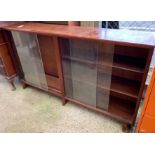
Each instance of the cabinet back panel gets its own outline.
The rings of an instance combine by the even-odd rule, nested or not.
[[[113,61],[117,63],[123,62],[121,63],[125,64],[129,64],[127,65],[131,64],[129,65],[134,68],[137,67],[142,70],[146,69],[145,68],[146,63],[146,59],[142,58],[141,59],[139,58],[133,58],[129,56],[116,55],[115,54],[114,59]],[[134,55],[134,52],[131,53]]]
[[[38,41],[40,46],[40,50],[41,54],[44,67],[45,73],[49,75],[51,75],[57,77],[58,77],[58,72],[56,60],[56,56],[55,49],[53,41],[53,38],[48,36],[38,35]]]
[[[129,56],[137,58],[146,58],[148,55],[148,49],[144,48],[136,47],[128,46],[116,45],[115,48],[115,54],[124,55],[125,56]]]

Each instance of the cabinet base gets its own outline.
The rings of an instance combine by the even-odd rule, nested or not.
[[[103,110],[92,106],[88,105],[85,104],[76,100],[66,97],[65,98],[66,100],[72,102],[70,103],[74,103],[83,107],[94,111],[98,113],[100,113],[106,116],[108,116],[120,122],[121,124],[122,122],[122,130],[125,132],[130,132],[130,130],[132,127],[133,122],[131,120],[125,119],[120,116],[119,116],[113,112],[108,110],[108,111]]]
[[[22,88],[24,89],[29,86],[23,81],[22,82]]]
[[[26,81],[22,79],[21,81],[23,89],[24,89],[29,86],[33,87],[46,92],[53,94],[57,96],[62,97],[62,92],[61,91],[54,88],[48,87],[48,89],[38,87],[33,84]]]
[[[23,88],[24,89],[29,86],[31,86],[38,89],[42,90],[51,94],[55,94],[55,95],[60,97],[62,100],[62,104],[63,106],[67,104],[68,101],[72,101],[71,102],[76,104],[81,105],[81,106],[94,111],[100,113],[111,117],[117,120],[122,123],[122,131],[125,132],[130,132],[130,130],[132,126],[129,121],[117,116],[114,114],[108,111],[105,111],[98,108],[93,107],[89,105],[86,105],[73,99],[65,97],[64,96],[62,93],[58,93],[57,91],[51,90],[53,91],[49,90],[43,89],[37,87],[32,84],[31,84],[24,80],[22,80],[22,84]]]
[[[62,98],[62,104],[64,107],[67,103],[67,101],[63,96]]]

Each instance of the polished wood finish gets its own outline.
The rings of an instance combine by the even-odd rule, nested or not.
[[[147,133],[148,132],[153,132],[154,134],[155,130],[155,69],[154,69],[150,84],[149,85],[147,89],[145,98],[144,103],[141,114],[136,130],[136,132],[143,132]]]
[[[137,33],[137,32],[129,30],[123,30],[107,29],[109,30],[104,29],[92,28],[73,26],[56,25],[28,22],[29,23],[24,23],[20,24],[20,23],[5,27],[5,29],[10,30],[18,31],[31,32],[39,34],[54,35],[60,37],[75,38],[91,40],[101,41],[113,43],[114,42],[119,43],[117,44],[121,43],[121,45],[125,45],[129,46],[130,45],[146,47],[154,47],[155,34],[148,32],[143,32],[141,31]]]
[[[8,81],[10,84],[12,88],[12,90],[15,90],[16,89],[14,84],[13,81],[16,76],[16,70],[15,70],[13,62],[11,56],[10,52],[9,43],[6,39],[5,36],[4,31],[0,29],[0,74],[4,76],[5,76],[5,77]]]
[[[38,43],[40,48],[45,74],[48,86],[48,90],[40,88],[39,89],[52,93],[61,97],[64,105],[67,101],[71,101],[82,106],[93,110],[109,116],[116,119],[120,121],[124,124],[128,126],[134,124],[137,113],[145,84],[147,74],[153,51],[155,45],[153,41],[155,39],[155,35],[151,33],[147,32],[137,32],[129,30],[110,30],[94,28],[89,28],[74,26],[55,25],[49,24],[26,22],[28,23],[16,24],[3,28],[7,31],[11,31],[26,32],[37,34]],[[96,93],[103,93],[109,89],[110,93],[109,96],[109,106],[107,110],[101,108],[100,104],[96,104],[96,107],[94,106],[70,97],[66,96],[66,91],[70,91],[70,95],[72,96],[73,87],[72,82],[73,80],[81,83],[88,86],[92,89],[93,88],[97,89]],[[91,69],[97,69],[97,72],[104,75],[106,70],[111,70],[110,79],[111,77],[111,83],[109,88],[107,88],[103,85],[102,81],[98,82],[97,84],[92,82],[93,81],[91,76],[84,80],[83,75],[79,75],[72,80],[72,72],[70,66],[66,72],[63,68],[63,62],[64,60],[70,63],[72,62],[80,65],[84,65]],[[81,42],[90,41],[90,46],[97,45],[99,48],[97,52],[95,52],[92,50],[83,49],[85,45],[82,46],[78,44],[79,40]],[[105,53],[104,48],[105,44],[109,46],[113,51],[112,63],[105,58]],[[77,44],[73,47],[76,48],[77,52],[74,56],[69,54],[70,52],[70,40],[77,40]],[[23,83],[25,83],[24,87],[28,85],[36,86],[22,78],[22,71],[19,76],[21,77]],[[68,88],[66,88],[65,81],[66,79],[68,82]],[[15,49],[13,53],[17,53]],[[110,53],[106,53],[107,57]],[[96,58],[98,54],[99,59]]]

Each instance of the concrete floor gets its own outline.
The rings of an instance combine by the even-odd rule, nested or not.
[[[31,132],[29,133],[36,132],[71,132],[69,133],[76,132],[91,132],[95,133],[102,132],[122,132],[121,124],[118,122],[100,114],[94,112],[81,107],[74,104],[69,103],[64,106],[62,106],[60,99],[51,94],[50,95],[44,92],[31,87],[29,87],[23,90],[20,84],[16,78],[15,83],[17,90],[12,92],[10,86],[4,78],[4,77],[0,76],[0,132],[21,132],[19,133],[27,132]]]

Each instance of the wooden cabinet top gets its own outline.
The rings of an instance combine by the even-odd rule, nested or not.
[[[61,37],[73,38],[77,38],[84,39],[100,41],[107,42],[111,43],[116,42],[119,44],[132,45],[138,46],[142,46],[155,47],[155,32],[149,32],[137,31],[121,29],[110,29],[96,28],[73,26],[56,25],[39,23],[27,22],[23,23],[19,23],[4,27],[4,29],[9,30],[22,31],[27,32],[31,32],[39,34],[53,35]]]
[[[0,29],[4,27],[9,26],[13,24],[21,23],[22,22],[9,21],[0,21]]]

